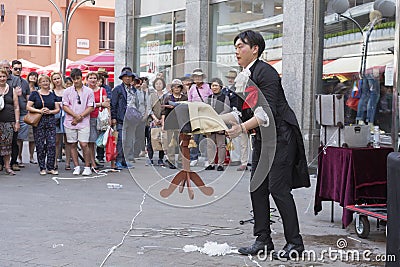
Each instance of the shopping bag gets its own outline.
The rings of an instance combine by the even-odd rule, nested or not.
[[[107,143],[108,139],[108,137],[110,134],[111,132],[112,134],[113,129],[109,126],[105,132],[103,138],[103,146],[105,147]]]
[[[98,136],[98,138],[96,140],[96,146],[98,147],[102,147],[100,148],[104,147],[104,143],[103,145],[104,140],[104,136],[105,132],[101,132]]]
[[[108,162],[114,160],[116,160],[117,154],[118,156],[117,145],[117,140],[114,134],[110,134],[110,132],[107,137],[106,150],[106,161]]]
[[[101,112],[100,110],[97,119],[97,130],[101,131],[105,131],[108,128],[109,124],[109,113],[107,109],[103,109]]]
[[[97,130],[101,131],[105,131],[108,128],[109,124],[109,120],[110,116],[109,111],[107,108],[99,108],[99,111],[97,119]],[[103,96],[102,94],[104,89],[102,87],[100,90],[100,102],[102,105],[103,101]]]
[[[159,151],[166,150],[168,146],[167,139],[167,134],[164,132],[163,132],[161,127],[153,127],[155,128],[151,128],[151,141],[152,147],[154,151]]]

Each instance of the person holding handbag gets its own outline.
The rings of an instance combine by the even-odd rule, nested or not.
[[[12,141],[13,133],[18,131],[20,126],[18,118],[19,118],[19,106],[17,93],[7,84],[7,80],[10,74],[6,68],[0,68],[0,95],[2,104],[2,108],[0,111],[0,156],[2,156],[4,161],[4,167],[7,174],[11,175],[15,175],[15,172],[11,169],[10,162],[10,158],[12,151]]]
[[[95,72],[89,72],[86,77],[87,83],[89,88],[93,90],[94,96],[95,106],[94,104],[94,109],[90,114],[90,131],[89,140],[88,144],[90,153],[90,162],[93,169],[95,170],[99,167],[104,167],[104,165],[98,164],[96,163],[95,159],[96,145],[96,141],[99,135],[99,131],[97,125],[98,118],[100,109],[103,110],[103,108],[109,108],[109,102],[107,96],[106,90],[103,88],[98,86],[98,74]],[[112,124],[109,120],[108,125]]]
[[[55,165],[56,137],[56,121],[55,116],[60,110],[60,106],[58,98],[50,89],[50,84],[51,82],[49,77],[45,75],[40,75],[38,80],[39,86],[39,90],[31,93],[27,105],[28,112],[42,114],[38,125],[33,127],[33,133],[36,146],[37,156],[40,169],[40,175],[44,175],[48,174],[57,175],[58,171],[54,169]]]
[[[166,86],[165,80],[161,78],[157,78],[153,81],[153,85],[155,92],[150,93],[150,108],[149,117],[152,121],[150,123],[149,134],[151,137],[152,128],[160,128],[162,125],[162,111],[164,96],[165,98],[164,90]],[[147,144],[148,155],[149,159],[149,165],[154,165],[153,158],[154,152],[153,145],[150,137],[150,141]],[[163,167],[165,166],[163,159],[165,154],[163,147],[159,152],[159,157],[157,165]],[[153,130],[156,131],[158,130]],[[161,139],[161,134],[160,137]]]
[[[221,132],[214,132],[210,133],[208,142],[207,143],[207,152],[208,160],[205,165],[209,165],[204,170],[215,170],[216,166],[214,165],[215,153],[217,151],[218,161],[217,171],[224,171],[223,163],[224,163],[226,153],[225,136],[224,130]],[[230,104],[229,96],[222,92],[223,84],[222,80],[218,78],[212,78],[211,81],[211,89],[214,93],[208,97],[207,102],[220,115],[228,113],[231,111]]]
[[[173,93],[167,95],[164,99],[163,107],[162,112],[162,128],[163,132],[165,123],[170,124],[174,123],[171,119],[167,120],[169,115],[174,109],[176,104],[175,103],[183,101],[187,101],[187,95],[182,94],[183,86],[182,81],[178,79],[174,79],[171,84],[171,92]],[[168,140],[167,149],[167,155],[168,159],[166,162],[167,166],[171,169],[176,169],[178,164],[175,164],[175,153],[178,146],[179,140],[179,130],[167,130],[167,142]],[[179,165],[181,165],[181,154],[179,153],[178,161],[180,162]]]

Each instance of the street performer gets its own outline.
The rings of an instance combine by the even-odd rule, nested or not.
[[[288,104],[281,83],[280,77],[273,67],[259,59],[265,48],[265,42],[261,34],[250,29],[237,35],[234,39],[235,52],[238,63],[243,69],[236,79],[236,93],[242,94],[237,103],[237,108],[243,123],[233,123],[231,128],[227,132],[230,138],[234,138],[251,130],[255,132],[253,147],[250,192],[254,216],[254,233],[256,240],[251,246],[239,248],[239,253],[247,255],[256,255],[260,252],[268,254],[275,248],[271,237],[270,220],[270,204],[269,197],[271,193],[282,219],[286,244],[280,252],[272,256],[289,259],[301,254],[304,250],[303,240],[300,234],[298,218],[295,203],[290,190],[301,187],[309,187],[310,183],[302,136],[295,114]],[[225,116],[224,121],[230,120]],[[234,117],[231,113],[230,121]],[[258,164],[261,159],[262,164]]]

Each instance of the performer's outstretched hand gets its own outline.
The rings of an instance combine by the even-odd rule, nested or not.
[[[228,136],[228,137],[232,139],[238,137],[242,132],[242,126],[236,122],[234,121],[230,121],[231,127],[231,128],[226,131],[226,133]]]

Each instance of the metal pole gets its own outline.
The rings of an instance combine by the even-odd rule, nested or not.
[[[60,43],[61,35],[56,35],[56,62],[60,63]],[[61,68],[61,63],[60,66]]]
[[[357,21],[352,18],[348,16],[342,15],[344,14],[339,14],[339,16],[347,19],[353,22],[358,28],[361,34],[363,35],[363,30],[362,28]]]
[[[82,1],[76,4],[72,10],[69,15],[66,19],[67,20],[67,24],[69,25],[71,18],[75,12],[77,8],[79,8],[82,4],[86,2],[90,1],[92,0],[82,0]]]
[[[68,56],[68,38],[69,20],[70,22],[69,18],[68,20],[71,9],[73,3],[77,1],[78,0],[72,0],[69,4],[66,11],[65,20],[65,24],[63,30],[63,38],[62,49],[63,53],[62,54],[61,68],[61,72],[65,77],[66,67],[66,60]]]
[[[394,151],[398,151],[398,141],[399,135],[398,137],[399,129],[399,112],[400,114],[399,107],[400,75],[399,71],[400,67],[400,50],[399,52],[400,44],[399,46],[400,38],[400,0],[396,0],[396,13],[395,20],[396,18],[395,31],[394,54],[394,73],[393,90],[392,113],[392,129],[391,133],[392,137],[392,142]]]
[[[79,8],[82,4],[92,0],[82,0],[76,4],[72,10],[71,11],[72,5],[72,4],[77,2],[79,0],[72,0],[69,4],[66,13],[66,18],[64,30],[63,35],[63,48],[62,67],[62,73],[65,77],[66,67],[66,61],[68,57],[68,36],[69,26],[71,19],[77,8]]]
[[[62,13],[60,9],[55,3],[53,0],[49,0],[49,1],[54,7],[59,15],[62,25],[62,36],[64,42],[64,37],[65,21]],[[57,35],[56,37],[56,46],[57,44],[56,50],[58,49],[59,51],[59,38],[57,43]],[[60,64],[60,72],[63,73],[62,70],[62,64]],[[61,51],[61,55],[63,55],[63,47],[62,45]],[[58,51],[58,57],[60,53]],[[59,62],[58,60],[57,62]]]

